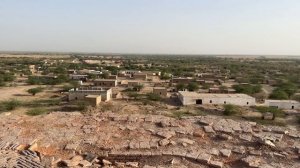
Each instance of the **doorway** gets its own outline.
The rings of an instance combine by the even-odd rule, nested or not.
[[[196,99],[196,104],[202,104],[202,99]]]

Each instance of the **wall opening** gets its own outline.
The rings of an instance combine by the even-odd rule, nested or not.
[[[196,102],[196,104],[202,104],[202,99],[197,99]]]
[[[292,109],[294,109],[294,106],[292,106]]]
[[[212,100],[210,100],[210,103],[212,103]]]

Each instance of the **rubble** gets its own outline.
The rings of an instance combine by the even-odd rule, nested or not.
[[[113,115],[105,113],[92,116],[71,115],[63,113],[48,114],[36,122],[42,124],[46,121],[50,122],[47,127],[39,126],[40,131],[30,131],[36,128],[25,127],[21,126],[16,122],[14,126],[9,125],[5,125],[0,129],[4,133],[0,137],[0,165],[10,164],[17,165],[17,160],[23,165],[30,165],[38,167],[45,167],[43,163],[50,167],[56,164],[61,164],[67,166],[80,167],[96,167],[102,165],[109,167],[141,167],[148,164],[153,165],[149,162],[142,163],[139,161],[150,160],[161,160],[162,166],[155,163],[155,167],[160,166],[171,167],[169,166],[188,167],[188,163],[219,168],[230,167],[228,160],[234,159],[242,157],[241,161],[249,167],[272,166],[264,163],[262,159],[271,160],[274,162],[285,161],[277,163],[289,168],[289,164],[296,164],[296,161],[289,159],[299,156],[300,148],[295,137],[290,136],[290,134],[299,134],[298,130],[289,130],[285,128],[280,129],[269,126],[262,126],[255,123],[220,118],[216,116],[195,117],[191,116],[177,120],[162,116],[146,115]],[[3,131],[9,128],[19,129],[22,131]],[[170,158],[177,160],[183,159],[180,162],[170,162]],[[94,133],[88,134],[83,132],[84,128]],[[56,156],[60,153],[62,157],[58,157],[52,158],[53,154]],[[4,151],[9,151],[10,155],[5,155]],[[68,120],[64,119],[67,115]]]

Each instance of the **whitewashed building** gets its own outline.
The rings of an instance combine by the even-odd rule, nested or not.
[[[264,104],[265,106],[274,107],[281,109],[300,109],[300,103],[294,100],[265,100],[265,104]]]
[[[81,87],[83,88],[78,88],[69,90],[68,99],[69,101],[76,100],[82,100],[86,99],[87,96],[92,95],[97,95],[101,96],[101,101],[108,101],[112,99],[112,90],[111,88],[93,87]]]
[[[203,104],[210,104],[214,105],[227,104],[231,104],[241,106],[253,106],[257,103],[255,103],[255,98],[245,94],[218,94],[200,93],[184,91],[179,91],[179,98],[183,106],[184,105]]]

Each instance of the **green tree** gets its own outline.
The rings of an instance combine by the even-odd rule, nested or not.
[[[225,105],[224,106],[225,109],[223,114],[229,116],[231,116],[239,113],[240,111],[240,110],[237,106],[229,104]]]
[[[186,85],[182,83],[180,83],[176,85],[176,89],[179,91],[183,91],[186,87]]]
[[[195,91],[199,89],[199,87],[197,83],[193,82],[192,82],[187,85],[187,89],[190,91]]]
[[[281,100],[285,100],[289,98],[289,96],[285,91],[281,90],[275,90],[270,94],[269,98],[274,99]]]
[[[42,92],[43,90],[43,88],[39,87],[35,88],[32,88],[27,90],[27,92],[33,95],[34,96],[38,93]]]
[[[148,100],[155,101],[160,101],[161,99],[160,95],[153,93],[149,93],[146,95]]]
[[[132,88],[136,91],[141,91],[139,90],[143,89],[144,85],[140,84],[136,85]]]

